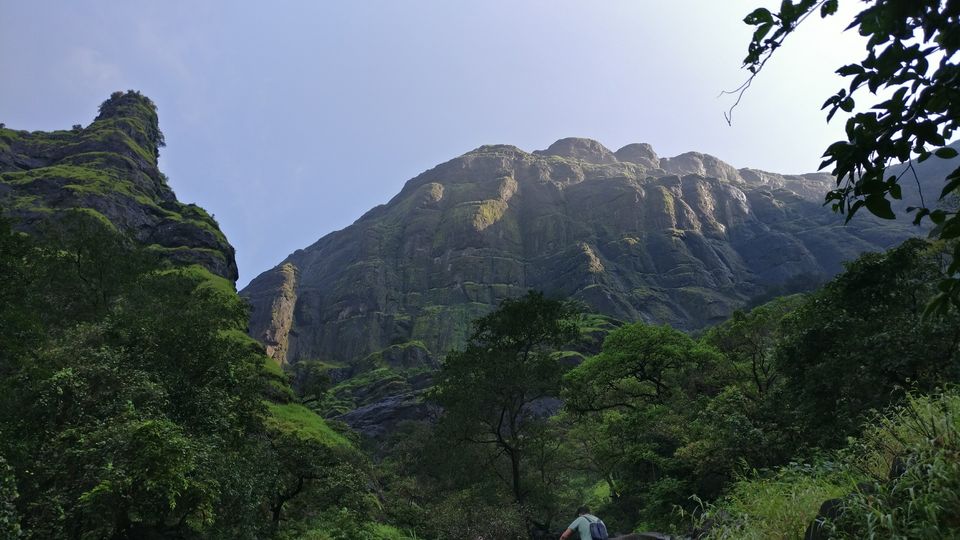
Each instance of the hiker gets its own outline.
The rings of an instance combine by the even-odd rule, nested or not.
[[[577,511],[578,516],[561,535],[560,540],[566,540],[571,538],[575,533],[579,533],[579,539],[575,538],[572,540],[607,540],[609,537],[606,527],[602,520],[590,513],[590,509],[586,506],[580,506]]]

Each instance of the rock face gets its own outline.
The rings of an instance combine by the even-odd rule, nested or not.
[[[234,251],[212,217],[199,206],[179,202],[157,166],[158,149],[164,145],[155,107],[149,99],[137,92],[115,92],[101,107],[95,121],[85,128],[77,125],[70,131],[31,132],[0,128],[0,206],[4,214],[15,219],[19,227],[29,230],[39,229],[50,218],[67,209],[80,208],[96,212],[143,244],[178,262],[199,264],[232,281],[238,279]]]
[[[508,145],[484,146],[412,178],[392,200],[367,212],[356,223],[288,256],[279,266],[257,277],[241,292],[252,304],[251,334],[268,345],[278,362],[312,359],[348,364],[391,346],[416,341],[437,356],[464,343],[472,320],[491,311],[501,300],[535,289],[581,301],[594,310],[617,319],[665,323],[691,330],[720,321],[751,298],[801,278],[823,280],[841,270],[841,263],[864,251],[885,249],[918,232],[905,220],[885,222],[863,215],[844,227],[841,218],[822,206],[823,195],[834,183],[827,174],[788,176],[733,167],[713,157],[695,153],[660,159],[649,145],[633,144],[613,152],[588,139],[562,139],[543,151],[529,153]]]

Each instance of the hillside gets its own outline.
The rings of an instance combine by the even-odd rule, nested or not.
[[[78,125],[70,130],[43,132],[20,131],[0,126],[0,207],[21,229],[36,233],[51,219],[69,209],[82,209],[104,217],[119,229],[166,258],[185,263],[198,263],[220,276],[235,282],[238,274],[233,249],[215,221],[201,206],[179,202],[157,165],[159,150],[164,144],[155,107],[150,99],[134,91],[115,93],[101,105],[96,119],[86,127]]]
[[[330,511],[320,501],[335,490],[348,489],[357,500],[338,498],[336,508],[363,510],[369,488],[361,452],[346,429],[329,423],[298,401],[284,372],[246,332],[247,309],[235,290],[234,251],[210,215],[195,205],[179,203],[157,166],[157,152],[163,141],[152,101],[133,91],[111,95],[90,127],[47,133],[0,129],[0,348],[0,538],[242,538],[301,537],[314,526],[315,514]],[[366,518],[356,526],[391,531],[388,526]]]
[[[861,252],[888,248],[919,232],[905,220],[887,222],[864,216],[847,225],[821,203],[833,180],[827,174],[784,175],[733,167],[714,157],[692,152],[661,160],[648,144],[630,144],[613,153],[591,139],[562,139],[544,150],[529,153],[512,146],[483,146],[412,178],[392,200],[367,212],[352,225],[292,254],[273,269],[257,277],[240,293],[253,304],[251,332],[280,363],[314,359],[349,364],[384,349],[416,351],[414,360],[462,345],[472,320],[491,311],[501,300],[534,289],[583,302],[590,309],[616,319],[668,324],[691,331],[721,321],[737,308],[766,293],[824,281]]]

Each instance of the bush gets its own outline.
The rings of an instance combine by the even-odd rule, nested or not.
[[[471,540],[481,538],[495,538],[505,540],[518,540],[527,538],[523,517],[515,505],[505,505],[489,504],[467,490],[451,495],[431,509],[428,518],[432,535],[439,540]]]
[[[795,463],[771,473],[753,473],[752,477],[742,479],[736,483],[728,494],[714,505],[708,503],[697,521],[702,527],[708,520],[713,523],[706,538],[713,539],[729,539],[758,540],[802,538],[806,528],[815,517],[823,501],[843,496],[855,488],[854,478],[841,466],[832,462],[822,461],[813,465]]]
[[[328,510],[316,519],[308,522],[294,522],[277,536],[278,540],[351,540],[360,538],[370,540],[417,540],[416,535],[405,533],[391,526],[379,523],[367,522],[362,515],[346,508]]]
[[[702,505],[703,510],[693,522],[698,526],[711,525],[706,538],[721,539],[799,538],[815,518],[822,503],[831,499],[841,499],[840,516],[824,524],[824,530],[833,538],[852,538],[929,539],[960,538],[960,390],[952,388],[944,392],[931,395],[909,395],[903,405],[895,407],[869,424],[861,438],[851,440],[848,448],[832,453],[833,461],[822,460],[815,465],[791,465],[767,474],[759,474],[739,480],[725,497],[716,503]]]
[[[868,537],[924,539],[960,538],[960,393],[952,389],[944,393],[928,396],[911,396],[903,406],[897,408],[868,430],[856,447],[860,451],[859,464],[874,480],[874,489],[855,493],[848,499],[844,513],[836,525],[839,537],[862,538]]]

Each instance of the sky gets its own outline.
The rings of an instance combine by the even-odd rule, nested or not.
[[[544,149],[560,137],[594,138],[613,150],[632,142],[649,142],[662,157],[693,150],[714,155],[733,165],[786,173],[815,172],[826,145],[842,137],[842,117],[827,124],[820,104],[843,85],[833,70],[862,57],[863,43],[853,31],[843,33],[854,3],[842,3],[840,15],[824,20],[811,17],[774,57],[743,98],[729,127],[722,115],[734,100],[719,93],[739,86],[748,74],[740,68],[752,31],[741,19],[755,7],[780,5],[766,0],[485,0],[196,1],[90,0],[82,1],[0,0],[0,121],[13,129],[52,130],[92,122],[99,104],[115,90],[137,89],[155,101],[168,146],[161,150],[160,166],[181,201],[198,203],[214,215],[237,251],[241,287],[292,252],[352,223],[367,210],[392,198],[409,178],[484,144],[512,144],[528,151]]]

